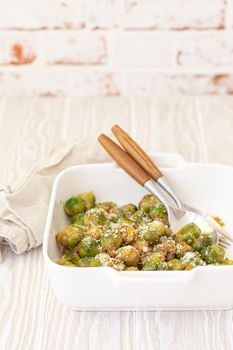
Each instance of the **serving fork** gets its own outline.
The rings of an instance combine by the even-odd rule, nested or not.
[[[141,185],[158,198],[164,205],[167,211],[170,227],[173,232],[178,232],[181,228],[187,224],[193,223],[197,225],[203,234],[207,234],[211,236],[214,243],[226,248],[230,247],[233,243],[233,239],[229,236],[213,218],[197,209],[189,206],[182,202],[168,183],[161,171],[137,143],[125,132],[117,125],[112,128],[113,133],[120,143],[124,150],[114,142],[107,136],[103,134],[99,136],[98,140],[113,159],[132,177]],[[164,191],[168,194],[173,204],[171,205],[164,196]]]

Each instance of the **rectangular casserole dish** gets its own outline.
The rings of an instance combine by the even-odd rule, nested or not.
[[[87,191],[93,191],[99,202],[111,200],[120,205],[130,202],[135,203],[147,192],[114,163],[92,164],[76,166],[66,169],[57,176],[53,186],[45,230],[43,246],[43,253],[49,276],[55,293],[59,300],[74,310],[181,310],[217,310],[233,308],[233,266],[212,266],[198,267],[190,271],[138,271],[120,272],[108,267],[82,268],[72,268],[59,265],[54,262],[62,255],[55,239],[55,234],[69,223],[63,209],[64,201],[70,196],[77,193]],[[152,155],[180,197],[187,203],[204,211],[222,218],[229,232],[233,232],[233,167],[221,165],[190,163],[185,162],[179,155],[163,154]]]

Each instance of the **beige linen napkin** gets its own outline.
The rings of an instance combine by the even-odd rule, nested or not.
[[[49,159],[39,162],[23,180],[16,190],[12,190],[10,186],[0,186],[0,243],[9,244],[13,251],[18,254],[22,253],[38,246],[42,243],[43,235],[47,214],[51,190],[55,176],[62,170],[70,166],[87,163],[95,162],[102,162],[109,158],[95,139],[87,139],[78,143],[68,144],[64,145],[53,153]]]

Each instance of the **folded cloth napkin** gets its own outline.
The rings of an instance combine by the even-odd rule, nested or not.
[[[16,189],[12,190],[11,186],[5,185],[0,185],[0,243],[9,244],[13,251],[18,254],[22,253],[38,246],[42,243],[44,229],[52,186],[55,177],[60,171],[70,166],[93,162],[101,162],[106,161],[107,157],[105,152],[100,147],[95,140],[86,139],[77,143],[68,144],[64,145],[58,149],[51,155],[49,159],[39,162],[21,182]]]

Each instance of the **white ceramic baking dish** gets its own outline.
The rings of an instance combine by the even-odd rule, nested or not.
[[[91,268],[72,268],[58,265],[54,262],[61,254],[55,240],[55,233],[69,223],[63,211],[63,203],[67,198],[75,193],[92,190],[96,195],[98,201],[112,200],[120,204],[131,202],[136,203],[147,192],[113,163],[74,166],[63,171],[56,177],[52,191],[44,237],[43,252],[49,275],[56,295],[62,302],[74,310],[192,310],[215,309],[228,309],[233,307],[233,266],[214,266],[198,267],[190,271],[157,271],[119,272],[109,267]],[[233,233],[233,167],[221,165],[210,165],[190,163],[185,162],[179,155],[157,154],[154,158],[180,197],[188,204],[195,206],[211,214],[215,214],[221,217],[226,223],[226,228]]]

